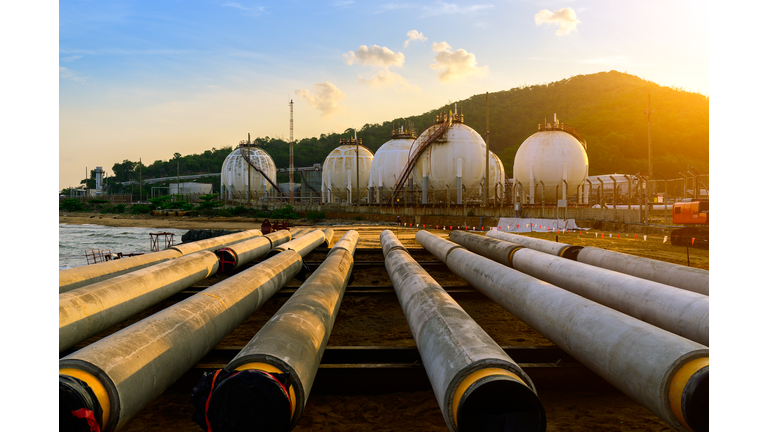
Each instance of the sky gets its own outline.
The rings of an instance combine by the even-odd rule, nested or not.
[[[561,80],[577,75],[617,69],[663,85],[709,94],[708,5],[693,1],[616,2],[612,1],[452,1],[403,2],[336,0],[323,2],[193,1],[65,1],[58,2],[58,39],[59,189],[78,185],[89,170],[101,165],[109,174],[113,164],[128,159],[146,164],[171,158],[176,151],[184,155],[236,144],[247,136],[289,138],[289,101],[294,100],[294,138],[298,140],[422,113],[477,94]]]

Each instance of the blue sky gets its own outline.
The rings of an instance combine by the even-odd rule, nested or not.
[[[63,1],[59,3],[59,188],[77,185],[87,169],[102,166],[109,172],[114,162],[141,159],[146,164],[171,158],[174,152],[188,154],[235,144],[248,135],[289,138],[289,100],[295,100],[295,139],[299,139],[421,113],[476,94],[560,80],[576,75],[617,69],[665,85],[709,94],[708,5],[692,1],[611,2],[607,1],[472,1],[384,2],[340,0],[327,2],[177,1]]]

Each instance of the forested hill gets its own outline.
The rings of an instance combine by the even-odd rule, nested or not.
[[[491,149],[501,157],[511,178],[515,153],[524,140],[537,131],[537,124],[553,119],[555,112],[559,121],[572,126],[587,139],[590,175],[611,173],[648,174],[648,127],[645,112],[649,93],[651,97],[652,121],[651,131],[654,176],[672,177],[692,166],[702,173],[709,173],[709,97],[700,94],[658,85],[629,74],[612,71],[588,75],[581,75],[548,84],[527,86],[489,94]],[[145,178],[176,174],[176,158],[180,158],[181,175],[205,171],[218,172],[229,147],[200,154],[182,157],[178,153],[172,161],[157,161],[144,169]],[[413,121],[416,131],[422,131],[433,123],[437,114],[454,108],[453,103],[418,116],[394,119],[382,124],[366,124],[357,133],[364,145],[374,152],[390,138],[393,128]],[[300,167],[323,162],[326,156],[337,146],[342,136],[351,137],[352,129],[343,134],[332,134],[303,139],[295,144],[295,166]],[[456,103],[465,116],[465,123],[485,137],[486,111],[486,94],[481,94]],[[273,157],[278,167],[288,167],[288,144],[283,140],[267,137],[255,139]],[[130,169],[121,169],[129,160],[112,168],[115,176],[130,175]]]

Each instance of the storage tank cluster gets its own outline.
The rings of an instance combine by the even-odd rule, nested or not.
[[[516,153],[513,170],[513,186],[521,186],[519,193],[523,202],[533,204],[545,201],[564,200],[575,194],[579,203],[587,203],[588,197],[583,188],[588,175],[589,164],[586,149],[586,141],[571,127],[558,122],[555,115],[554,121],[538,125],[539,131],[525,140]]]
[[[263,197],[274,197],[277,192],[264,175],[274,184],[276,179],[276,164],[269,154],[249,141],[243,141],[224,160],[221,173],[221,194],[223,199],[230,200],[257,200]],[[250,169],[246,157],[250,160],[252,165]],[[261,170],[264,174],[257,171]]]

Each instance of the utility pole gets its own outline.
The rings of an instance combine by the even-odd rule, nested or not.
[[[490,182],[489,176],[490,172],[490,163],[489,152],[490,142],[489,119],[489,96],[487,91],[486,94],[486,152],[485,175],[484,196],[483,203],[484,207],[488,207],[488,202]]]
[[[357,138],[356,131],[356,129],[354,135],[356,146],[356,156],[355,161],[356,175],[356,179],[357,197],[356,206],[359,207],[360,199],[359,176],[359,142]]]
[[[291,98],[290,105],[290,125],[289,148],[289,199],[292,206],[294,203],[294,148],[293,125],[293,102]]]
[[[655,110],[651,111],[650,106],[650,94],[649,92],[648,97],[647,109],[643,113],[647,115],[648,125],[648,159],[649,175],[649,179],[653,179],[652,160],[652,152],[651,129],[651,115]],[[654,190],[651,191],[651,193],[655,193],[655,183],[654,185]]]
[[[180,182],[179,165],[179,161],[177,158],[177,195],[180,195],[181,193],[180,186]]]
[[[142,164],[141,162],[141,158],[140,157],[139,167],[140,171],[139,175],[140,179],[139,183],[140,197],[139,202],[141,202],[142,198],[142,172],[141,168]]]

